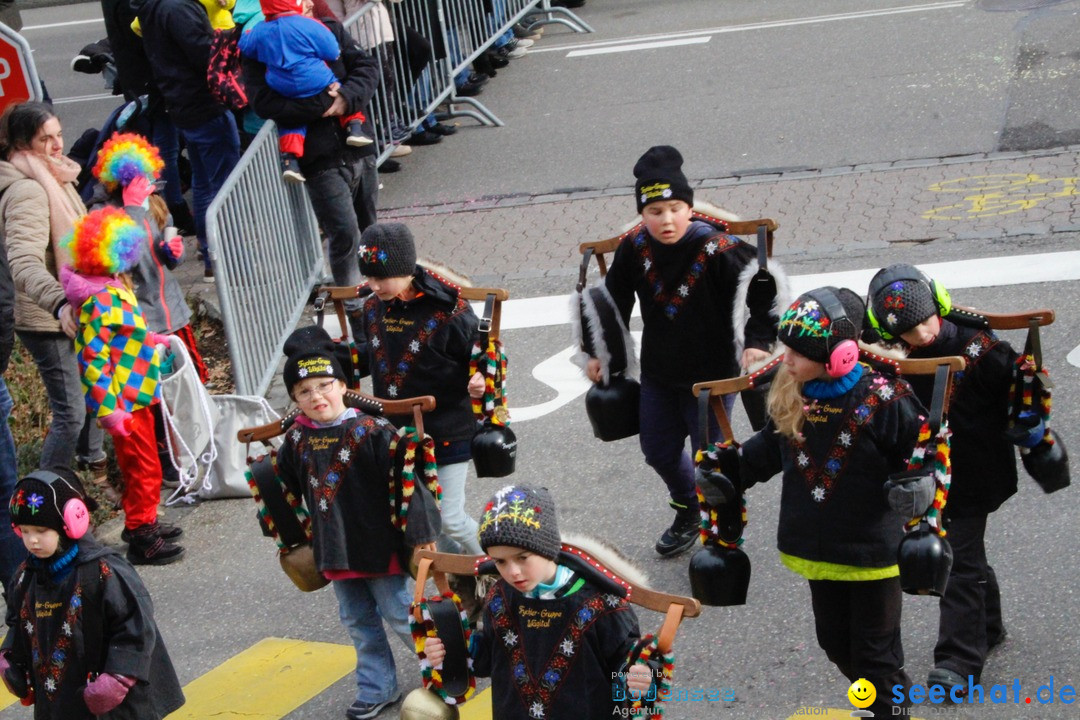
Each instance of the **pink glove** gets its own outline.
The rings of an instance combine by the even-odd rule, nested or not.
[[[87,684],[83,692],[83,699],[91,713],[96,716],[107,714],[123,702],[131,687],[135,684],[135,679],[109,673],[103,673]]]
[[[142,206],[148,197],[153,193],[155,189],[146,176],[140,174],[133,178],[123,190],[122,197],[125,206]]]
[[[114,437],[128,437],[131,433],[130,426],[131,414],[121,409],[116,409],[111,413],[98,419],[100,426]]]
[[[170,346],[169,335],[152,332],[147,332],[146,340],[147,344],[154,346],[161,345]]]
[[[166,232],[167,239],[163,242],[175,261],[179,262],[182,258],[184,253],[184,238],[172,227],[174,233],[170,238]]]

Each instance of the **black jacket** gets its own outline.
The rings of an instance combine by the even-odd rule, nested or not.
[[[118,73],[117,84],[126,100],[133,100],[142,95],[150,93],[153,85],[153,75],[141,38],[133,32],[130,26],[136,15],[132,0],[101,0],[102,11],[107,35]]]
[[[155,81],[164,99],[170,117],[176,126],[183,129],[192,129],[204,124],[226,112],[226,108],[215,100],[210,93],[207,81],[212,30],[206,10],[197,0],[135,0],[134,6],[142,28],[144,49]]]
[[[563,597],[543,600],[527,597],[500,578],[487,595],[483,617],[484,629],[473,634],[472,651],[476,676],[492,678],[492,716],[504,720],[530,720],[537,717],[561,719],[606,720],[620,709],[613,697],[613,680],[626,670],[626,660],[640,633],[636,614],[626,601],[613,595],[602,594],[591,584]]]
[[[439,463],[447,462],[443,453],[447,443],[471,440],[477,429],[467,389],[471,354],[479,321],[468,302],[460,298],[457,290],[418,266],[412,283],[419,295],[409,302],[397,300],[385,303],[373,294],[366,299],[362,308],[365,336],[356,338],[362,375],[371,375],[374,392],[377,397],[398,398],[432,395],[436,398],[436,409],[425,415],[425,431],[435,439]],[[412,418],[391,418],[397,424],[412,424]],[[467,460],[467,455],[454,461]]]
[[[6,243],[2,234],[0,234],[0,377],[6,370],[14,347],[15,337],[14,329],[15,323],[15,290],[7,256]]]
[[[735,357],[735,333],[744,333],[746,347],[767,350],[775,340],[777,318],[771,314],[773,298],[750,310],[746,327],[734,327],[734,304],[741,273],[746,266],[756,261],[756,250],[748,244],[725,234],[706,222],[694,221],[682,239],[671,245],[662,244],[651,237],[646,230],[625,239],[616,249],[605,283],[628,326],[635,298],[640,302],[643,327],[641,350],[641,373],[672,388],[687,389],[697,382],[733,377],[739,374],[739,359]]]
[[[772,421],[743,445],[740,475],[746,487],[768,479],[782,470],[783,480],[778,535],[778,550],[803,559],[870,568],[894,566],[904,521],[888,505],[883,488],[889,474],[905,470],[926,413],[905,380],[876,373],[863,364],[863,375],[851,390],[835,399],[815,401],[802,431],[805,441],[798,444],[778,434]]]
[[[2,645],[12,666],[25,669],[31,676],[35,694],[34,720],[91,720],[92,716],[81,696],[89,673],[107,672],[132,677],[138,680],[119,707],[100,717],[106,720],[159,720],[183,705],[185,700],[174,669],[154,620],[152,601],[138,574],[116,551],[102,546],[89,534],[80,539],[73,570],[56,582],[47,571],[29,560],[17,574],[7,606],[8,633]],[[50,692],[44,684],[47,667],[32,668],[33,643],[51,663],[57,690]],[[64,623],[75,631],[69,638],[63,636]],[[101,653],[97,659],[89,657],[95,647]],[[71,602],[77,591],[81,603]],[[34,628],[33,634],[26,632],[28,624]]]
[[[1009,417],[1010,388],[1018,355],[1007,342],[999,340],[991,331],[956,325],[943,318],[941,333],[932,345],[911,350],[910,357],[917,358],[957,355],[966,357],[967,367],[953,377],[953,393],[950,400],[949,423],[952,431],[951,448],[952,478],[945,511],[945,516],[964,517],[992,512],[1017,491],[1016,449],[1005,437]],[[933,381],[931,376],[913,376],[908,380],[919,399],[928,404],[932,395]]]
[[[291,127],[306,126],[306,133],[303,156],[299,161],[302,169],[307,175],[353,163],[357,158],[374,153],[374,144],[361,148],[354,148],[345,144],[346,133],[337,117],[321,117],[334,101],[325,90],[317,95],[305,98],[288,98],[273,91],[265,81],[266,65],[244,55],[242,59],[243,75],[250,106],[259,117],[272,120],[282,126]],[[322,18],[321,22],[333,32],[341,48],[341,53],[338,59],[328,64],[341,85],[338,92],[346,100],[346,114],[363,111],[367,117],[364,123],[364,132],[370,136],[375,135],[368,106],[378,87],[381,77],[378,61],[361,48],[344,30],[340,23],[330,18]]]

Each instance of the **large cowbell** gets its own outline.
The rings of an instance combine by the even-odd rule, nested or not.
[[[515,434],[508,426],[495,424],[487,420],[474,436],[471,443],[472,456],[478,477],[504,477],[513,473],[515,469],[517,442]]]
[[[953,553],[947,540],[930,527],[928,523],[922,522],[919,526],[905,535],[900,542],[898,550],[898,562],[901,587],[904,592],[915,595],[925,595],[942,596],[946,588],[953,560]]]
[[[1070,484],[1070,475],[1067,452],[1062,439],[1055,430],[1051,428],[1050,433],[1054,441],[1051,445],[1045,442],[1037,445],[1028,452],[1020,454],[1025,469],[1047,494],[1065,488]]]
[[[737,547],[726,547],[715,542],[706,541],[705,546],[692,556],[689,567],[689,573],[692,595],[704,605],[717,606],[745,605],[751,574],[751,563],[744,551]],[[742,535],[742,510],[740,493],[730,479],[717,470],[699,465],[695,470],[696,480],[706,502],[718,512],[717,524],[720,537],[732,543]]]
[[[636,435],[639,431],[639,410],[640,384],[628,375],[634,359],[632,342],[615,304],[604,286],[582,289],[579,305],[582,331],[582,349],[588,356],[600,358],[602,364],[606,364],[606,380],[594,384],[586,394],[586,411],[595,437],[604,441],[613,441]]]

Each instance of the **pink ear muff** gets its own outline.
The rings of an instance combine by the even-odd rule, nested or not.
[[[829,359],[825,366],[829,376],[833,378],[841,378],[850,372],[858,362],[859,350],[857,343],[852,340],[843,340],[831,351]]]
[[[20,526],[19,526],[12,522],[12,527],[14,532],[17,537],[22,538],[23,534]]]
[[[66,534],[70,539],[77,540],[84,536],[89,526],[90,520],[90,514],[86,505],[81,499],[76,498],[72,498],[65,503],[62,512],[62,516],[64,523],[64,530]]]

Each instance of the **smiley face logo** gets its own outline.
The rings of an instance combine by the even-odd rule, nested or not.
[[[874,685],[864,678],[860,678],[849,687],[848,694],[849,700],[853,706],[860,709],[864,709],[870,706],[876,700],[876,689]]]

